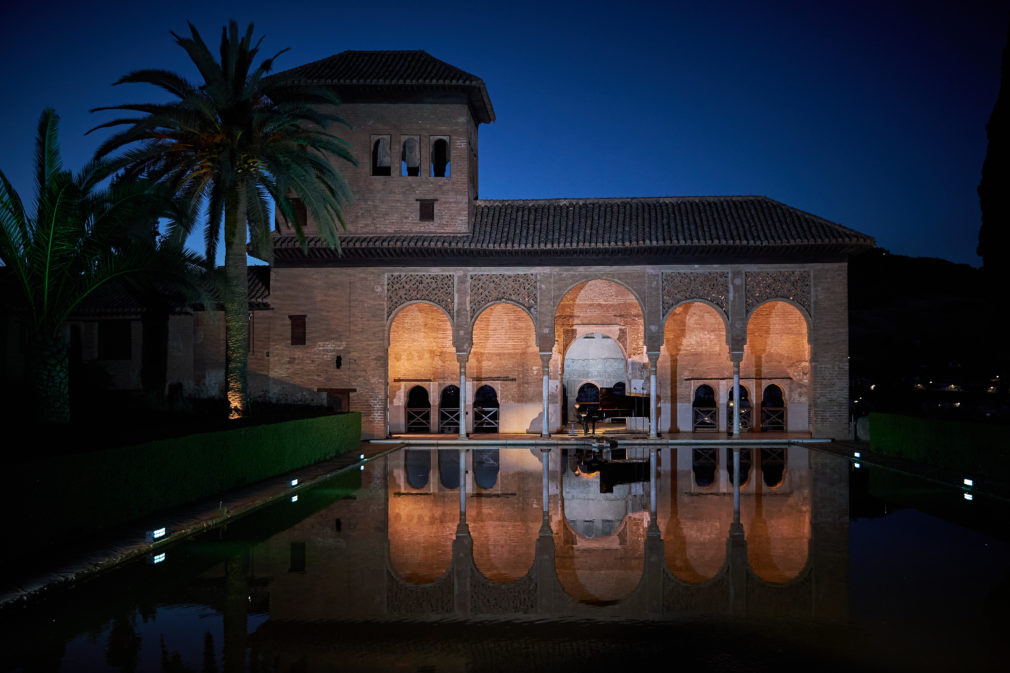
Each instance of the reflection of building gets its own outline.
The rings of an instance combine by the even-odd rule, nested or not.
[[[550,451],[515,449],[495,451],[494,483],[476,484],[476,452],[427,449],[428,479],[418,480],[418,455],[394,454],[368,468],[366,483],[354,500],[340,501],[253,549],[249,562],[268,583],[270,621],[282,624],[411,619],[551,617],[666,619],[699,614],[837,619],[846,617],[848,519],[847,460],[792,447],[774,485],[767,487],[755,454],[749,476],[742,479],[739,511],[735,513],[731,480],[720,476],[710,487],[699,487],[691,449],[660,449],[655,452],[655,473],[623,490],[624,514],[607,533],[592,538],[577,532],[593,499],[593,477],[573,476],[569,459],[557,448]],[[459,482],[438,465],[442,453],[462,476]],[[616,511],[612,497],[598,498],[600,512]]]

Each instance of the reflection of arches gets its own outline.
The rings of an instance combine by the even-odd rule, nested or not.
[[[763,481],[766,486],[773,488],[780,486],[783,482],[786,466],[786,453],[784,448],[778,447],[760,449],[760,465]]]
[[[498,432],[499,426],[499,405],[497,393],[491,385],[483,385],[477,389],[473,403],[474,423],[473,431],[477,433],[484,432]]]
[[[431,452],[427,449],[422,450],[410,449],[405,449],[404,454],[404,467],[406,474],[407,483],[413,488],[418,489],[425,487],[428,483],[431,467]]]
[[[741,400],[739,414],[739,422],[741,430],[748,430],[751,425],[751,413],[752,407],[748,389],[744,386],[740,384],[740,394]],[[730,386],[728,393],[726,412],[728,422],[732,422],[733,415],[734,399],[734,387]],[[728,429],[732,432],[732,427]]]
[[[718,409],[714,389],[705,383],[696,388],[692,405],[692,428],[694,432],[718,431]]]
[[[752,449],[739,449],[740,461],[741,488],[748,483],[750,476],[750,472],[753,460],[752,455]],[[733,449],[727,447],[725,450],[725,456],[728,476],[731,484],[734,482],[733,475]]]
[[[428,392],[423,386],[414,386],[409,391],[405,410],[406,416],[406,428],[408,433],[425,433],[430,432],[430,404]]]
[[[699,487],[709,487],[715,482],[718,460],[718,450],[714,448],[692,449],[692,471],[694,475],[695,484]]]
[[[782,390],[778,385],[770,384],[764,388],[761,403],[761,412],[760,427],[762,431],[783,431],[786,427],[786,409]]]
[[[458,386],[454,385],[448,385],[442,389],[440,396],[439,407],[439,433],[458,433],[460,425],[460,392]]]
[[[494,487],[498,478],[500,466],[500,449],[475,449],[473,452],[473,471],[475,481],[479,487],[487,489]]]
[[[456,489],[460,487],[460,472],[459,463],[460,457],[459,450],[455,449],[438,450],[438,456],[439,476],[441,485],[447,489]]]

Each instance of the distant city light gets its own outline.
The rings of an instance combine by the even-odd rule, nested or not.
[[[293,503],[297,502],[299,498],[299,496],[297,495],[293,495],[290,500]]]
[[[963,496],[966,501],[972,501],[973,499],[973,494],[969,493],[964,493]]]
[[[166,536],[167,532],[166,528],[162,527],[151,531],[147,534],[148,541],[152,541],[157,540]]]
[[[860,469],[861,465],[859,462],[855,462],[857,463],[854,463],[854,468],[856,469]]]
[[[297,486],[299,482],[300,481],[296,478],[295,478],[290,481],[290,486],[293,487]]]
[[[363,453],[359,455],[359,459],[364,460],[365,458],[365,453],[364,455]]]
[[[854,453],[854,457],[859,458],[861,458],[861,452],[857,452],[859,451],[855,452]]]
[[[360,468],[361,471],[365,470],[364,469],[364,465],[361,465]]]
[[[875,384],[871,384],[869,388],[871,391],[875,390]]]
[[[154,556],[152,560],[153,563],[156,564],[160,563],[164,561],[166,557],[166,553],[162,552]]]
[[[964,478],[963,481],[964,486],[969,487],[973,487],[973,479],[969,478]]]

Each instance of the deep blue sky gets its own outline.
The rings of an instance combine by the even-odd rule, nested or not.
[[[112,82],[130,70],[156,66],[196,77],[183,51],[175,45],[168,31],[184,32],[190,19],[216,49],[221,27],[230,19],[255,23],[266,54],[292,47],[277,63],[280,70],[351,49],[420,49],[485,79],[498,121],[480,128],[480,197],[527,198],[763,194],[874,236],[880,245],[900,254],[939,257],[978,266],[975,250],[980,219],[976,190],[986,147],[985,127],[998,91],[1000,59],[1010,15],[1006,2],[956,2],[648,2],[498,3],[487,7],[478,2],[215,2],[183,0],[156,5],[135,1],[16,3],[0,10],[4,39],[0,41],[0,166],[26,198],[32,188],[33,137],[41,109],[52,105],[62,117],[61,139],[67,165],[76,169],[88,159],[101,138],[82,134],[111,116],[87,111],[96,106],[153,100],[153,90],[140,86],[111,87]]]

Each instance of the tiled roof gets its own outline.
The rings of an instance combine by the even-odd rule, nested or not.
[[[839,257],[875,245],[872,237],[762,196],[723,196],[715,197],[525,200],[477,200],[470,234],[410,235],[347,235],[341,239],[342,257],[349,261],[439,258],[510,258],[518,256],[548,258],[602,257],[633,257],[668,258],[672,261],[699,259],[803,258],[813,260]],[[282,236],[275,238],[275,262],[292,264],[341,259],[339,255],[318,238],[310,237],[308,256],[302,253],[294,236]]]
[[[299,83],[332,86],[339,88],[412,87],[460,90],[470,94],[470,101],[478,121],[486,123],[494,121],[494,112],[482,79],[436,58],[422,50],[400,50],[396,51],[347,51],[279,73]]]

